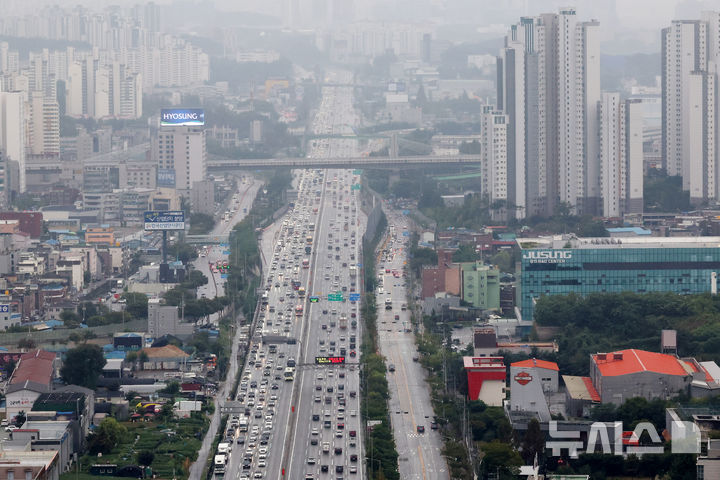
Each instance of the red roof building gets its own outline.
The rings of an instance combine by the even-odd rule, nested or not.
[[[503,357],[463,357],[464,363],[464,367],[466,371],[468,380],[468,395],[470,400],[481,400],[490,406],[502,406],[505,396],[506,372]]]
[[[616,352],[591,355],[590,378],[603,403],[609,403],[622,404],[625,400],[635,397],[643,397],[649,400],[656,398],[668,399],[677,395],[681,391],[686,392],[690,385],[696,372],[691,363],[680,359],[677,356],[634,349],[628,349]]]
[[[55,375],[56,354],[38,349],[24,354],[20,358],[8,383],[6,394],[6,418],[12,418],[21,410],[27,411],[31,410],[34,403],[41,394],[49,392]]]

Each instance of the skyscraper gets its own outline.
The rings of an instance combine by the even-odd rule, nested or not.
[[[180,127],[161,127],[157,135],[155,153],[158,169],[175,170],[175,188],[183,194],[189,196],[194,183],[205,180],[207,171],[206,162],[206,151],[205,132],[203,127],[178,126]]]
[[[19,181],[17,187],[18,193],[24,193],[26,189],[25,162],[25,146],[26,142],[25,135],[25,125],[26,121],[24,108],[25,104],[23,92],[0,92],[0,148],[4,150],[6,157],[18,163],[19,169]]]
[[[600,98],[600,85],[599,22],[578,22],[574,8],[565,8],[554,14],[544,14],[538,17],[525,17],[510,29],[498,58],[497,107],[508,114],[508,201],[516,205],[518,218],[537,214],[550,216],[555,210],[559,202],[567,203],[576,213],[594,213],[600,210],[600,199],[597,122],[597,105]]]
[[[643,142],[642,103],[638,100],[621,101],[619,93],[604,92],[598,106],[599,140],[600,192],[602,203],[602,215],[606,217],[620,217],[625,213],[641,213],[643,208]]]
[[[718,142],[718,113],[717,86],[720,56],[720,12],[703,12],[701,20],[676,20],[661,32],[662,62],[663,161],[668,175],[679,175],[683,177],[683,190],[690,192],[690,199],[693,205],[720,199],[720,187],[716,173],[719,159]]]
[[[481,118],[481,164],[482,168],[481,185],[481,193],[487,197],[491,205],[507,201],[508,197],[507,147],[508,143],[507,136],[507,115],[495,109],[491,106],[484,106]],[[499,217],[505,214],[498,214],[499,210],[493,209],[493,215]],[[502,220],[502,218],[495,219]]]

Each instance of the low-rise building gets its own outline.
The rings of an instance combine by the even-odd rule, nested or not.
[[[468,382],[468,396],[471,401],[480,400],[490,406],[502,406],[505,397],[506,369],[504,362],[503,357],[463,357],[464,367],[466,371]]]
[[[668,399],[676,396],[682,392],[687,392],[696,371],[688,361],[680,360],[678,356],[634,349],[629,349],[610,353],[599,353],[591,355],[590,370],[590,377],[603,403],[612,403],[619,405],[632,397],[643,397],[649,400],[657,398]]]
[[[54,353],[41,350],[35,350],[22,355],[18,361],[15,369],[8,382],[6,393],[6,418],[11,418],[21,411],[29,411],[40,395],[51,391],[51,383],[55,377],[56,365],[56,357]]]
[[[0,478],[11,480],[13,479],[38,480],[58,480],[61,472],[60,457],[58,451],[31,451],[26,449],[16,450],[0,449]]]

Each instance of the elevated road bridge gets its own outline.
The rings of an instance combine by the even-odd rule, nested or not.
[[[248,170],[263,169],[283,167],[292,168],[327,168],[331,169],[352,168],[383,168],[392,169],[414,167],[424,167],[445,165],[449,166],[478,165],[480,161],[480,155],[455,155],[451,156],[431,155],[418,155],[414,156],[388,157],[337,157],[315,158],[292,158],[254,159],[230,159],[220,158],[208,159],[207,166],[209,171]]]

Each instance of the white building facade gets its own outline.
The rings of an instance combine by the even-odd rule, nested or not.
[[[695,205],[718,200],[720,192],[717,176],[719,158],[718,147],[718,115],[717,84],[719,71],[718,62],[720,58],[720,12],[703,12],[701,20],[685,20],[673,21],[671,26],[662,30],[662,132],[663,160],[668,175],[679,175],[683,177],[683,189],[689,192],[691,202]]]
[[[600,76],[599,25],[597,21],[579,22],[573,8],[566,8],[555,14],[544,14],[538,17],[525,17],[510,29],[498,59],[498,108],[508,114],[508,191],[509,201],[525,208],[519,210],[518,218],[537,214],[549,215],[554,212],[559,202],[564,202],[577,213],[594,213],[600,209],[600,187],[599,183],[597,103],[600,99]]]

